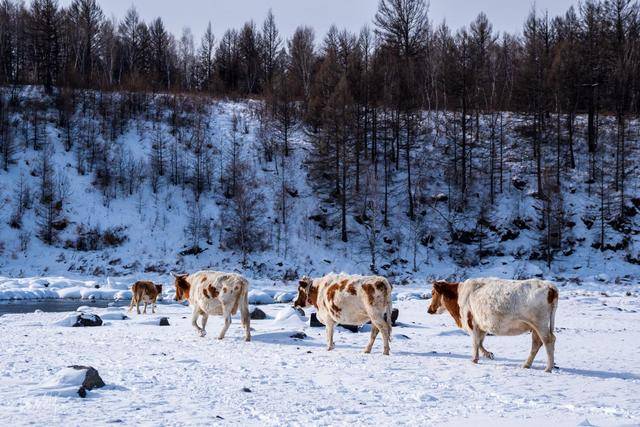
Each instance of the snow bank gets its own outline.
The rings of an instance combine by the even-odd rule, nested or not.
[[[265,291],[255,290],[250,290],[248,294],[249,304],[257,305],[274,304],[274,298]]]
[[[86,376],[86,370],[78,370],[71,368],[63,368],[39,386],[33,388],[31,392],[36,395],[46,395],[60,397],[79,397],[78,392],[79,388],[81,387]]]

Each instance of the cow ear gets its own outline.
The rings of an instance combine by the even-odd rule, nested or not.
[[[435,281],[437,282],[433,282],[433,290],[438,292],[441,293],[441,294],[446,292],[445,288],[445,284],[443,282],[439,282]]]
[[[457,289],[458,283],[438,282],[434,282],[433,289],[438,292],[442,295],[449,298],[457,298]]]

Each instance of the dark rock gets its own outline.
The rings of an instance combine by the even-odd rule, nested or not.
[[[515,218],[512,222],[518,229],[522,230],[529,229],[529,225],[527,223],[525,219],[519,218]]]
[[[299,277],[298,271],[293,269],[287,269],[283,277],[283,280],[286,281],[293,281],[298,279]]]
[[[317,315],[316,313],[312,313],[310,316],[310,327],[324,327],[325,325],[318,320]]]
[[[484,237],[483,233],[476,232],[475,230],[457,230],[452,233],[452,239],[457,242],[465,244],[470,244],[479,242],[482,237]]]
[[[637,211],[635,207],[633,206],[625,205],[623,208],[623,214],[628,217],[634,217],[637,213]]]
[[[170,326],[170,325],[169,321],[167,317],[162,317],[159,322],[159,326]]]
[[[432,244],[434,240],[434,236],[431,234],[427,234],[422,237],[421,236],[420,243],[424,246],[428,246]]]
[[[307,335],[303,332],[298,332],[290,336],[290,338],[297,339],[301,340],[307,338]]]
[[[243,392],[250,393],[253,391],[247,387],[243,387],[242,390]]]
[[[178,253],[182,256],[197,255],[198,255],[203,252],[209,249],[207,248],[203,249],[196,245],[190,248],[184,250]]]
[[[589,230],[593,227],[594,223],[594,219],[587,217],[583,217],[582,220],[586,228]]]
[[[88,390],[92,390],[96,388],[100,388],[105,386],[104,382],[95,368],[87,366],[77,365],[72,365],[67,367],[77,370],[86,370],[85,378],[82,384],[78,390],[78,395],[83,398],[85,398]]]
[[[319,320],[316,313],[312,313],[310,316],[310,326],[313,327],[324,327],[325,325],[319,321]],[[339,326],[344,328],[352,332],[356,333],[358,332],[359,326],[351,325],[345,325],[339,324],[336,326]]]
[[[518,238],[520,234],[520,232],[516,230],[506,229],[501,236],[501,242],[509,241],[514,240]]]
[[[103,323],[102,319],[97,315],[89,313],[80,313],[77,317],[76,321],[72,327],[94,327],[101,326]]]
[[[391,318],[392,326],[395,326],[398,318],[399,316],[399,309],[395,308],[392,310]],[[386,313],[385,315],[385,321],[386,319]]]
[[[256,307],[250,314],[250,318],[253,320],[262,320],[266,319],[267,316],[265,312],[260,309]]]
[[[307,315],[305,314],[304,310],[300,307],[294,307],[294,308],[298,313],[299,315],[303,317]]]
[[[435,202],[445,202],[448,200],[448,196],[442,193],[432,196],[432,200]]]
[[[512,184],[516,189],[521,191],[525,189],[527,186],[527,181],[521,178],[517,177],[513,177],[512,180]]]

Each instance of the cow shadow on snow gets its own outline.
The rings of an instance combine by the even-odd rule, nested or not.
[[[601,371],[575,368],[555,367],[554,372],[586,377],[604,379],[640,380],[640,375],[628,372]],[[401,356],[431,357],[438,358],[444,358],[468,361],[470,365],[470,355],[464,354],[459,354],[447,352],[446,353],[433,351],[429,352],[421,352],[399,351],[394,354]],[[501,357],[496,357],[493,361],[485,360],[478,366],[493,366],[500,366],[511,367],[515,369],[521,369],[524,356],[522,360],[513,359]],[[538,371],[544,370],[544,363],[540,362],[538,365],[534,364],[531,370]]]

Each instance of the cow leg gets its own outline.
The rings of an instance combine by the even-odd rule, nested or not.
[[[479,362],[479,351],[484,334],[483,333],[479,328],[475,327],[472,332],[473,347],[472,362],[476,364]]]
[[[136,304],[137,314],[141,314],[139,306],[140,306],[140,300],[138,300],[140,299],[136,300]]]
[[[377,329],[379,329],[383,339],[383,355],[390,355],[390,337],[391,329],[390,324],[386,322],[382,316],[381,317],[372,319],[372,325],[375,325]]]
[[[205,333],[206,335],[206,329],[205,331],[206,326],[209,316],[208,314],[203,312],[201,315],[202,316],[201,323],[201,328],[204,334]]]
[[[206,331],[198,326],[197,321],[197,320],[199,316],[199,309],[195,308],[194,309],[192,315],[192,326],[197,330],[201,337],[205,337],[206,335]]]
[[[536,330],[531,331],[532,340],[532,344],[530,354],[528,358],[524,363],[523,368],[528,369],[531,367],[534,360],[539,350],[542,345],[542,341],[539,336]]]
[[[144,305],[143,314],[147,314],[147,309],[148,303],[146,299],[144,302]]]
[[[155,314],[156,306],[156,300],[153,300],[152,303],[152,314]]]
[[[135,303],[135,297],[132,297],[129,307],[128,312],[131,312]]]
[[[327,346],[327,351],[331,351],[335,348],[335,344],[334,343],[333,338],[335,323],[333,319],[328,319],[326,323]]]
[[[547,354],[547,366],[544,372],[552,372],[554,365],[554,358],[555,342],[556,338],[554,334],[550,331],[548,331],[547,335],[542,338]]]
[[[219,340],[222,340],[225,336],[225,335],[231,324],[231,310],[227,306],[223,306],[223,310],[224,324],[222,329],[218,337]]]
[[[371,326],[371,332],[370,339],[366,347],[365,348],[364,353],[368,354],[371,353],[372,349],[373,346],[379,331],[377,327],[372,323]]]
[[[485,331],[481,331],[482,333],[480,341],[480,345],[479,347],[481,352],[484,357],[489,359],[492,360],[494,359],[494,354],[486,349],[483,344],[484,340],[486,336],[486,332]]]

